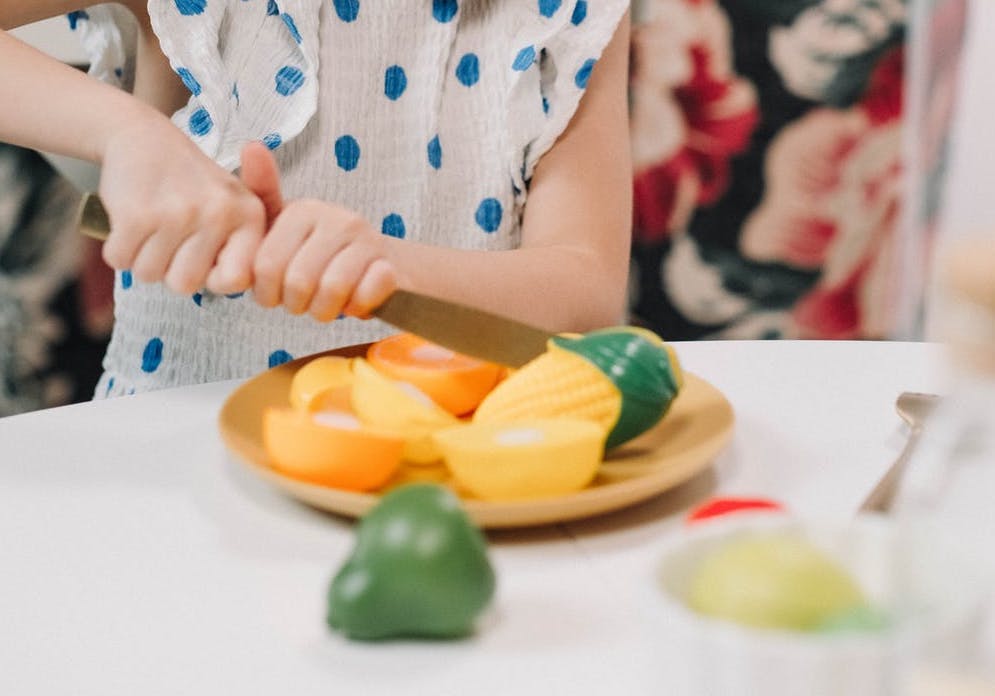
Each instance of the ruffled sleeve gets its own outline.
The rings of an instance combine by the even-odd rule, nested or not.
[[[97,79],[130,91],[134,81],[137,40],[137,23],[133,15],[123,5],[108,3],[69,13],[67,17],[70,28],[79,35],[82,47],[89,60],[89,74]]]
[[[188,103],[172,116],[173,122],[193,139],[208,156],[230,171],[238,166],[241,146],[252,139],[262,141],[274,150],[298,135],[316,112],[318,85],[318,39],[320,0],[149,0],[148,9],[152,27],[169,62],[191,93]],[[134,38],[129,45],[120,39],[123,11],[102,6],[89,10],[83,39],[92,59],[91,74],[111,82],[106,69],[122,55],[133,55]]]
[[[515,0],[518,26],[507,61],[512,78],[509,102],[510,146],[514,149],[511,176],[514,186],[523,196],[536,165],[567,127],[581,100],[596,62],[611,39],[629,4],[628,0]]]

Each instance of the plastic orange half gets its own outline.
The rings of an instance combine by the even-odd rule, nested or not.
[[[348,390],[352,383],[353,378],[350,359],[336,356],[322,356],[309,361],[295,373],[291,385],[289,398],[292,406],[303,411],[312,411],[348,407],[349,401]]]
[[[404,438],[364,427],[351,413],[327,411],[313,414],[291,409],[267,408],[263,418],[263,442],[273,468],[291,477],[325,486],[358,491],[366,491],[378,488],[386,483],[398,469],[405,444]]]
[[[413,334],[401,333],[372,344],[367,353],[367,360],[380,372],[396,380],[413,384],[451,414],[458,416],[470,413],[493,388],[504,374],[504,367],[463,355],[429,342]]]

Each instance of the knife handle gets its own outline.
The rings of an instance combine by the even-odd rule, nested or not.
[[[109,217],[98,195],[94,193],[86,193],[79,206],[78,219],[79,232],[84,235],[100,241],[106,240],[110,231],[110,224]]]

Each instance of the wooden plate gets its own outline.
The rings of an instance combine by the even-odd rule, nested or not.
[[[612,451],[594,481],[586,488],[573,494],[547,498],[498,502],[480,500],[459,491],[468,514],[481,526],[487,528],[522,527],[574,520],[618,509],[642,501],[685,482],[709,466],[731,437],[734,420],[732,408],[720,391],[697,376],[685,373],[685,385],[664,419],[652,430]],[[262,441],[262,413],[267,406],[289,406],[290,383],[296,370],[318,355],[311,355],[273,368],[249,380],[230,395],[220,413],[219,426],[222,437],[230,451],[254,472],[295,498],[316,508],[351,517],[360,516],[380,499],[378,493],[358,493],[306,483],[283,475],[269,467]],[[429,480],[452,485],[444,467],[406,467],[388,487],[416,480]],[[320,354],[353,356],[365,354],[366,345]]]

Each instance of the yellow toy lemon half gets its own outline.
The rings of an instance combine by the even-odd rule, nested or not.
[[[618,388],[592,363],[576,353],[561,348],[551,343],[547,351],[507,377],[486,397],[474,413],[473,423],[507,423],[532,418],[582,418],[598,424],[606,433],[615,426],[622,408],[622,395]]]
[[[293,409],[267,408],[263,418],[263,442],[273,468],[291,477],[325,486],[360,491],[376,489],[385,484],[399,468],[405,441],[402,437],[364,427],[354,415],[342,412],[325,412],[312,414]]]
[[[348,389],[352,385],[353,378],[350,359],[336,356],[323,356],[312,360],[304,365],[295,373],[291,383],[290,402],[293,407],[305,411],[312,411],[349,406]]]
[[[358,358],[353,361],[352,407],[357,416],[367,425],[397,433],[408,441],[402,458],[413,463],[424,464],[436,461],[440,456],[431,436],[434,431],[457,424],[458,420],[435,403],[411,384],[395,381],[380,373],[365,360]]]
[[[459,486],[483,500],[509,500],[547,497],[571,493],[588,485],[597,473],[607,432],[603,427],[584,419],[529,419],[513,423],[467,424],[437,431],[434,436],[447,467]]]
[[[463,355],[429,342],[410,333],[401,333],[371,344],[366,357],[369,363],[383,374],[396,380],[413,384],[449,413],[458,416],[471,412],[497,383],[505,371],[501,366]]]

